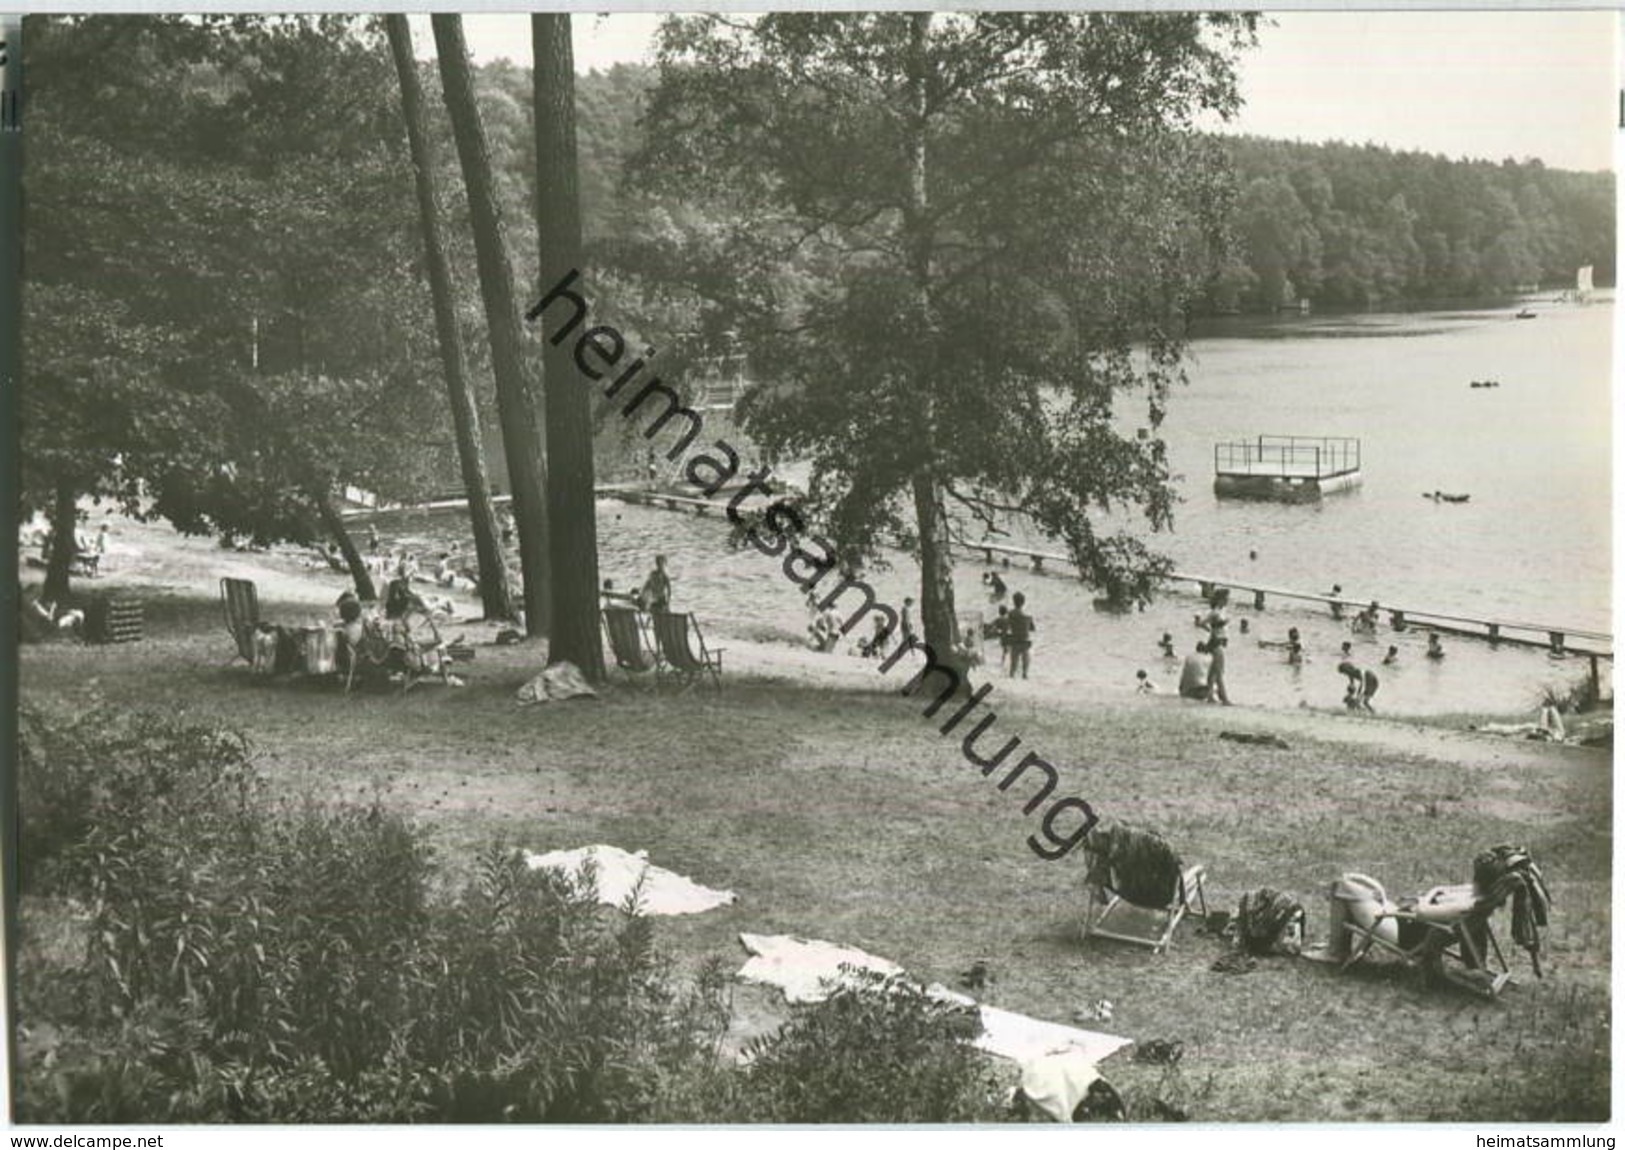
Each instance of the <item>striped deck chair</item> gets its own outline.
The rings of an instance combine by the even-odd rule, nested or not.
[[[715,689],[719,690],[723,649],[710,650],[706,645],[696,617],[688,614],[658,612],[652,616],[658,651],[657,674],[663,670],[671,672],[685,689],[709,674]],[[690,642],[691,636],[698,647],[697,652]]]
[[[1205,919],[1207,912],[1204,887],[1207,868],[1201,865],[1186,866],[1156,833],[1120,826],[1094,831],[1084,843],[1090,870],[1084,879],[1089,896],[1080,931],[1084,940],[1098,936],[1149,947],[1156,953],[1164,952],[1187,911],[1194,909]],[[1143,875],[1135,876],[1129,869],[1149,855],[1162,857],[1164,864],[1157,870],[1166,880],[1152,896]],[[1121,920],[1138,920],[1138,929],[1126,930],[1117,923]]]
[[[638,611],[630,607],[604,607],[601,612],[604,627],[616,665],[631,680],[637,675],[657,669],[658,658],[651,648]]]
[[[226,625],[237,647],[237,658],[241,658],[252,665],[254,661],[254,635],[260,621],[256,584],[252,581],[225,577],[220,580],[222,601]]]

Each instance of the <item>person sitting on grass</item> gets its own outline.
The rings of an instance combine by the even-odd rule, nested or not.
[[[19,588],[19,599],[22,609],[22,634],[24,638],[36,641],[48,638],[67,636],[78,636],[84,620],[84,613],[77,609],[61,608],[54,603],[39,596],[37,591],[32,591],[25,595]]]
[[[406,568],[403,564],[397,577],[391,580],[386,587],[384,606],[384,614],[387,619],[394,620],[401,619],[415,612],[426,615],[430,613],[427,605],[417,593],[412,590],[410,577],[406,573]]]
[[[1197,643],[1193,653],[1186,656],[1182,667],[1178,690],[1179,695],[1183,698],[1201,701],[1207,701],[1209,697],[1209,688],[1208,684],[1210,665],[1207,642],[1204,640]]]
[[[887,654],[890,643],[891,627],[883,616],[877,613],[873,620],[873,633],[867,644],[867,648],[863,652],[866,657],[882,658]]]
[[[840,636],[840,621],[832,607],[825,607],[820,613],[809,628],[810,636],[810,646],[814,650],[824,653],[833,652]]]

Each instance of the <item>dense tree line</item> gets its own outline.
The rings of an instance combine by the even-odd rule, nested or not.
[[[1440,156],[1337,143],[1308,144],[1240,137],[1227,142],[1237,194],[1230,220],[1236,241],[1233,257],[1212,293],[1218,305],[1269,309],[1309,299],[1318,304],[1352,305],[1504,293],[1531,286],[1573,288],[1578,266],[1593,265],[1597,284],[1614,282],[1614,181],[1611,173],[1580,173],[1548,169],[1539,161],[1453,161]]]
[[[1452,160],[1443,156],[1337,143],[1314,144],[1228,136],[1220,141],[1231,168],[1230,257],[1208,292],[1211,307],[1269,310],[1309,299],[1319,304],[1356,306],[1396,301],[1491,295],[1531,285],[1572,288],[1578,266],[1593,264],[1597,285],[1615,282],[1614,179],[1609,172],[1572,172],[1547,168],[1539,161]],[[622,184],[623,160],[639,139],[639,109],[655,79],[655,70],[630,64],[583,76],[578,87],[583,196],[589,238],[601,241],[692,217],[694,209],[650,177],[629,188]]]

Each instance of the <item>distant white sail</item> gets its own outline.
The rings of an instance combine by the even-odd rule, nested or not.
[[[1590,293],[1593,289],[1593,265],[1585,265],[1578,268],[1577,276],[1577,293]]]

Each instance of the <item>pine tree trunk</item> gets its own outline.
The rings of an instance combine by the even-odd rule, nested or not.
[[[510,481],[522,568],[527,633],[533,637],[548,634],[549,547],[545,491],[546,463],[522,335],[504,229],[495,197],[487,139],[475,100],[471,73],[459,16],[440,14],[431,16],[444,94],[466,186],[483,300],[486,311],[499,410]]]
[[[336,542],[350,572],[358,598],[364,601],[377,601],[377,593],[365,561],[332,501],[328,492],[318,487],[310,490],[310,495],[315,503],[324,527]]]
[[[47,560],[47,571],[40,598],[60,605],[69,592],[71,564],[75,554],[78,516],[77,493],[71,484],[59,481],[51,514],[52,545]]]
[[[403,111],[413,163],[437,333],[463,482],[467,498],[479,574],[479,589],[486,620],[513,618],[514,606],[486,473],[480,428],[455,311],[455,290],[441,232],[423,98],[406,16],[398,14],[383,17],[401,87]]]
[[[547,493],[551,556],[551,605],[550,662],[570,661],[590,680],[601,683],[606,676],[598,620],[598,577],[594,482],[593,432],[587,386],[576,378],[572,341],[543,340],[545,423],[549,472]],[[573,59],[570,14],[533,14],[533,116],[537,170],[535,209],[537,223],[540,293],[581,267],[581,237]],[[544,338],[570,318],[556,308],[541,315]]]
[[[919,441],[923,461],[910,479],[919,539],[921,578],[920,616],[924,638],[938,660],[962,670],[955,653],[958,637],[948,522],[936,470],[937,452],[935,380],[927,374],[916,389],[919,417]],[[935,362],[936,332],[930,288],[932,237],[927,190],[927,49],[931,12],[912,13],[910,81],[912,113],[908,143],[909,189],[904,221],[909,267],[928,350],[920,361],[928,373]]]

